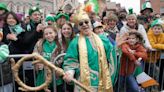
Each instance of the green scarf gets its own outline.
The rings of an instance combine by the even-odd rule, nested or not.
[[[24,31],[20,24],[16,24],[18,25],[10,26],[9,27],[11,32],[17,35],[18,35],[22,32],[24,32]]]
[[[46,40],[43,44],[43,54],[44,58],[45,58],[49,61],[51,57],[52,52],[55,50],[56,46],[56,44],[54,40],[52,43],[51,43]]]

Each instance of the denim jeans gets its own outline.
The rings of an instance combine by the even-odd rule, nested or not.
[[[134,76],[132,75],[128,75],[130,76],[120,76],[120,88],[123,89],[125,88],[126,91],[124,92],[139,92],[139,88],[140,89]],[[126,83],[125,84],[125,82],[126,82]]]

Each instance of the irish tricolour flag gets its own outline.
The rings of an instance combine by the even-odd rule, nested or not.
[[[159,83],[148,75],[144,72],[143,71],[141,66],[138,66],[135,71],[135,73],[136,79],[139,84],[142,84],[140,85],[144,88],[156,85],[159,85]]]
[[[90,0],[86,3],[85,7],[85,11],[88,12],[93,12],[98,13],[99,11],[99,7],[98,0]]]

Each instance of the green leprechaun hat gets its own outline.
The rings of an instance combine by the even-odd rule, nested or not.
[[[161,25],[163,28],[164,22],[164,21],[160,19],[158,19],[154,20],[151,24],[151,27],[154,27],[156,25]]]
[[[54,16],[53,16],[49,14],[50,15],[47,15],[45,20],[46,22],[49,21],[55,22],[55,20]]]
[[[56,16],[56,20],[57,20],[63,16],[65,17],[68,22],[69,19],[69,15],[68,15],[64,13],[60,13]]]
[[[2,3],[0,3],[0,10],[5,10],[7,13],[8,10],[6,4]]]
[[[32,7],[31,9],[30,7],[29,14],[30,15],[32,15],[33,12],[37,11],[41,13],[41,10],[37,7]]]
[[[130,8],[128,9],[129,13],[126,18],[133,16],[134,17],[137,19],[137,15],[133,12],[133,8]]]
[[[142,5],[141,10],[141,14],[145,9],[149,9],[152,13],[153,11],[152,6],[149,0],[145,1]]]

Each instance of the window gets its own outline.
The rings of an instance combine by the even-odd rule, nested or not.
[[[160,9],[160,13],[164,13],[164,7],[161,7]]]

